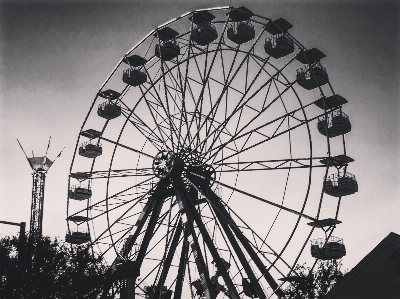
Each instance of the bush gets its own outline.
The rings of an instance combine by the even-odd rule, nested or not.
[[[336,260],[322,261],[322,260],[318,262],[316,270],[312,270],[304,265],[296,265],[295,272],[299,275],[299,279],[291,283],[291,285],[284,290],[285,294],[287,298],[300,299],[321,299],[346,275],[341,270],[341,263],[337,263]]]

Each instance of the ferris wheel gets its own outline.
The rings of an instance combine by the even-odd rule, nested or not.
[[[88,245],[112,262],[102,297],[115,292],[115,285],[119,282],[116,298],[237,298],[249,297],[268,298],[283,297],[282,289],[296,278],[295,266],[306,255],[318,260],[339,259],[346,253],[342,239],[332,236],[333,229],[339,224],[338,215],[342,197],[355,193],[358,189],[355,177],[347,171],[348,164],[354,160],[347,155],[344,135],[352,130],[349,118],[341,109],[347,100],[334,91],[321,61],[326,55],[316,48],[306,48],[291,33],[292,25],[284,19],[273,20],[256,14],[246,8],[220,7],[187,13],[153,30],[130,50],[120,61],[98,92],[83,123],[70,169],[68,196],[66,241],[79,245]]]

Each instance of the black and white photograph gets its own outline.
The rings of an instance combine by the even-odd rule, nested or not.
[[[53,299],[71,298],[116,299],[246,299],[251,298],[400,299],[400,2],[393,0],[251,0],[247,1],[69,0],[0,0],[0,100],[1,123],[0,270],[0,298]]]

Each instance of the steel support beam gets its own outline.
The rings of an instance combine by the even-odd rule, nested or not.
[[[162,269],[157,286],[154,292],[154,296],[156,296],[152,299],[158,298],[162,298],[161,297],[162,288],[165,282],[165,280],[167,276],[177,247],[183,230],[183,225],[181,221],[179,221],[172,240],[170,245],[168,253],[164,261]]]
[[[185,234],[191,237],[192,242],[189,241],[195,260],[196,266],[197,266],[201,282],[206,299],[216,299],[213,289],[207,265],[206,264],[202,255],[200,246],[196,235],[194,229],[194,222],[193,215],[188,209],[188,204],[185,197],[184,191],[180,189],[176,189],[176,197],[179,205],[186,218],[187,219],[183,218],[184,228]]]
[[[261,299],[265,299],[266,295],[262,289],[250,266],[247,259],[234,236],[221,212],[212,205],[212,208],[217,218],[231,245],[240,261],[242,266],[246,273],[254,290],[257,295],[257,297]]]
[[[207,197],[210,201],[213,206],[213,208],[219,210],[220,214],[225,220],[229,225],[232,230],[235,234],[237,238],[240,242],[249,255],[256,265],[260,272],[261,272],[268,283],[274,291],[279,297],[284,297],[284,294],[274,279],[268,271],[266,267],[263,263],[246,237],[245,237],[229,214],[221,203],[219,197],[208,187]]]
[[[181,199],[184,211],[188,218],[193,219],[197,226],[203,239],[209,250],[217,267],[221,274],[222,278],[223,278],[229,293],[232,299],[239,299],[240,297],[233,282],[232,281],[223,261],[222,260],[210,236],[193,204],[194,200],[190,196],[180,175],[174,174],[173,178],[173,182],[177,190],[177,194]]]
[[[186,265],[187,261],[189,248],[188,236],[185,232],[182,244],[182,248],[179,265],[178,269],[178,273],[175,286],[175,291],[173,299],[181,299],[182,293],[183,282],[186,269]]]
[[[155,194],[152,196],[150,196],[146,204],[135,225],[138,226],[137,227],[133,235],[130,236],[127,241],[122,250],[121,255],[127,258],[137,238],[141,232],[151,212],[153,212],[150,218],[148,228],[147,226],[146,235],[150,227],[152,236],[153,231],[158,219],[159,213],[160,213],[164,197],[162,195],[159,191],[166,189],[167,183],[161,181],[155,190]],[[115,279],[113,276],[115,270],[114,266],[122,261],[118,255],[106,273],[106,280],[103,286],[102,292],[101,299],[106,299],[109,291],[113,284]],[[134,286],[136,278],[133,281],[130,279],[126,282]],[[136,265],[140,269],[143,260]],[[149,242],[152,237],[147,236]],[[154,222],[151,230],[150,224]],[[146,252],[148,244],[147,244],[144,252]],[[139,257],[138,254],[137,261]]]

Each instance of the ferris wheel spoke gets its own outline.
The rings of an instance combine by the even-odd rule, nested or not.
[[[228,22],[228,18],[227,18],[224,24],[224,26],[219,40],[215,51],[210,64],[209,69],[205,68],[205,73],[207,69],[207,73],[203,80],[203,82],[208,82],[209,78],[209,77],[214,66],[215,61],[217,57],[218,53],[221,49],[223,41],[223,34],[225,33],[227,26]],[[196,104],[195,108],[194,109],[194,113],[190,121],[189,130],[189,132],[196,114],[196,111],[198,111],[198,105],[200,101],[200,99],[203,100],[203,95],[205,90],[206,84],[203,84],[198,98],[199,100]],[[184,140],[184,144],[186,142],[187,136],[186,136]],[[208,60],[208,51],[206,56]],[[195,133],[195,137],[196,139],[196,135]],[[196,133],[199,133],[199,129],[198,132]],[[193,142],[194,138],[192,141]]]
[[[224,85],[222,91],[218,97],[215,104],[211,109],[205,120],[198,130],[196,134],[200,134],[200,131],[212,113],[214,114],[211,118],[211,125],[212,127],[212,122],[216,114],[221,101],[224,95],[225,95],[227,101],[227,93],[229,89],[228,87],[230,86],[244,64],[248,59],[251,53],[261,37],[265,29],[265,27],[259,34],[255,41],[251,47],[246,53],[244,58],[240,62],[232,76],[231,75],[238,54],[240,49],[239,45],[235,50],[235,55],[230,67],[228,73],[225,78],[225,69],[223,57],[221,60],[224,79]],[[209,79],[207,76],[207,83]],[[205,138],[207,139],[207,134]],[[225,116],[226,119],[226,114]],[[226,109],[225,112],[226,113]]]
[[[198,59],[198,55],[195,55],[192,48],[192,60],[194,61],[195,69],[194,74],[189,77],[186,73],[185,83],[188,88],[187,89],[190,95],[193,102],[194,108],[193,112],[191,113],[191,117],[190,122],[187,117],[185,119],[187,131],[183,143],[185,144],[187,139],[188,141],[189,147],[195,138],[191,134],[192,123],[198,121],[198,118],[201,118],[201,113],[202,105],[198,108],[200,102],[202,103],[203,99],[204,89],[204,85],[205,79],[207,75],[208,64],[209,54],[211,52],[206,51],[204,55],[204,59],[203,73],[201,70]],[[201,88],[199,95],[197,96],[194,95],[194,90],[191,86],[190,81],[197,83]],[[199,78],[194,78],[195,73]],[[189,66],[187,63],[187,72]],[[216,55],[214,53],[214,60]],[[190,60],[188,56],[188,63]],[[212,67],[210,66],[210,72]]]
[[[276,257],[283,261],[285,265],[289,267],[289,265],[280,256],[270,245],[266,243],[265,239],[262,239],[231,207],[219,197],[220,204],[215,207],[218,209],[222,206],[221,210],[225,219],[228,223],[232,223],[233,225],[232,227],[234,231],[238,233],[239,237],[243,240],[247,240],[248,242],[253,248],[258,253],[262,255],[264,259],[274,267],[273,263],[270,259],[266,257],[265,253],[271,254]],[[254,242],[250,242],[242,233],[241,229],[250,231],[253,237]],[[232,214],[238,218],[242,224],[241,226],[235,223],[235,222],[230,214]],[[261,250],[263,246],[266,246],[270,252],[265,252]],[[258,239],[261,245],[261,246],[257,246],[256,238]],[[275,267],[279,272],[281,271]]]
[[[234,252],[235,252],[252,285],[257,293],[265,299],[265,296],[260,285],[258,285],[259,277],[257,279],[248,262],[253,261],[263,276],[276,294],[283,295],[283,294],[278,285],[266,269],[264,264],[257,254],[261,254],[270,264],[272,264],[259,249],[257,245],[252,244],[244,235],[223,205],[221,200],[208,186],[207,191],[207,195],[204,195],[211,207],[229,240]],[[241,247],[250,257],[250,261],[244,256]],[[235,238],[240,242],[240,246],[237,242]],[[241,270],[239,266],[238,268],[239,272]],[[254,231],[250,229],[254,235]],[[244,221],[240,218],[239,218],[242,222]],[[270,247],[269,248],[276,254]],[[258,252],[254,251],[255,248]],[[246,226],[248,225],[244,222]]]
[[[135,169],[105,170],[100,170],[89,172],[82,172],[74,174],[71,174],[71,176],[75,175],[86,176],[91,178],[89,179],[94,179],[113,178],[117,177],[146,176],[153,176],[154,178],[154,173],[152,169],[153,168],[135,168]]]
[[[118,199],[119,196],[123,196],[126,192],[134,188],[138,188],[142,185],[146,184],[154,178],[154,175],[153,177],[134,185],[114,194],[114,195],[107,197],[103,200],[97,202],[91,205],[88,205],[86,208],[72,214],[69,216],[78,216],[82,213],[88,211],[97,209],[103,211],[103,210],[98,208],[105,206],[106,202],[110,199]],[[126,204],[135,200],[141,197],[140,196],[136,198],[131,200],[127,200],[123,201],[123,204]],[[87,220],[93,220],[93,219],[98,217],[99,216],[97,216],[93,217]]]
[[[211,129],[213,126],[214,121],[215,123],[215,116],[213,119],[213,123],[209,125],[206,129],[205,137],[206,135],[206,137],[198,146],[201,144],[200,148],[202,153],[204,151],[207,146],[207,142],[210,137],[211,133]],[[225,102],[225,107],[228,107],[228,101],[227,103],[228,97],[228,93],[230,89],[238,93],[243,97],[245,96],[245,93],[235,88],[230,84],[229,83],[227,92],[225,94],[226,104]],[[216,136],[212,139],[210,147],[212,147],[214,143],[219,137],[222,132],[226,126],[226,125],[222,127],[220,131],[215,130],[212,134],[214,134]],[[225,110],[225,121],[227,118],[227,114],[228,110],[226,108]],[[221,61],[223,64],[223,56],[221,51]],[[245,90],[246,92],[247,82],[247,75],[246,77],[246,83]],[[225,79],[225,74],[224,69],[223,67],[223,75]],[[222,85],[224,85],[224,84],[216,80],[214,80]],[[240,120],[240,116],[238,121],[237,125],[239,125]],[[248,59],[247,57],[247,61],[248,63]],[[255,79],[253,79],[254,83]],[[215,134],[215,132],[219,133]],[[226,79],[223,80],[226,81]]]
[[[319,167],[327,167],[323,164],[312,164],[314,160],[319,161],[328,158],[326,157],[314,157],[310,158],[293,158],[285,159],[250,161],[226,162],[222,161],[222,162],[213,164],[216,168],[220,167],[221,169],[215,172],[227,172],[248,171],[271,170],[276,170],[283,169],[281,170],[294,169],[312,168]]]
[[[260,91],[264,89],[267,85],[268,87],[267,95],[269,93],[269,89],[273,80],[282,73],[295,58],[293,58],[285,64],[273,75],[256,90],[245,100],[247,95],[252,88],[254,84],[261,74],[264,68],[268,61],[268,59],[264,60],[263,64],[245,92],[244,93],[239,102],[233,110],[231,114],[227,116],[225,122],[216,128],[213,133],[207,135],[203,142],[205,142],[208,138],[216,133],[211,144],[208,148],[213,148],[214,144],[223,130],[223,129],[229,122],[233,116],[240,111],[240,112],[247,106],[250,101],[258,95]],[[261,112],[263,112],[269,108],[271,104],[279,99],[279,96],[274,99],[274,101],[265,107],[265,101]],[[286,92],[294,83],[293,83],[284,91]],[[237,128],[235,131],[235,136],[237,133]]]
[[[169,254],[172,253],[172,249],[174,255],[177,244],[175,243],[179,242],[180,238],[180,232],[176,239],[176,234],[174,234],[174,239],[168,240],[168,234],[164,234],[155,244],[152,248],[148,249],[145,253],[143,260],[147,260],[158,261],[159,263],[141,279],[144,281],[153,273],[158,269],[157,273],[153,286],[157,286],[157,279],[160,278],[161,280],[160,274],[162,269],[169,270],[170,264],[168,265],[168,269],[165,268],[166,264],[165,256],[161,259],[156,259],[148,256],[155,248],[159,248],[158,245],[165,239],[166,239],[165,255],[169,249]],[[156,223],[159,227],[155,227],[153,235],[157,232],[161,225],[161,222],[164,220],[168,213],[164,213],[164,214],[158,218],[162,218]],[[176,214],[173,220],[179,221],[178,213]],[[146,242],[144,245],[140,243],[140,249],[142,246],[149,246]],[[175,224],[174,228],[180,230]],[[172,260],[167,261],[170,263],[173,261]],[[175,242],[174,244],[171,244],[172,241]],[[167,259],[171,259],[169,255]],[[168,274],[166,271],[164,274]],[[143,241],[146,239],[144,237]],[[161,287],[164,285],[162,283]],[[143,232],[146,233],[146,231]],[[154,293],[157,294],[157,292]]]
[[[186,124],[188,132],[191,132],[190,128],[193,122],[197,122],[198,125],[198,120],[201,119],[202,115],[201,114],[203,98],[201,100],[199,96],[197,100],[193,90],[195,90],[197,86],[203,87],[203,83],[194,78],[188,76],[187,80],[187,84],[188,88],[187,89],[193,102],[193,104],[196,108],[199,104],[197,103],[201,103],[199,108],[197,111],[196,109],[192,112],[188,112],[192,117],[191,124],[186,118]],[[190,135],[187,136],[192,138],[186,138],[188,139],[188,143],[191,143],[194,138]],[[190,82],[194,83],[195,86],[193,88]],[[209,85],[207,85],[207,90],[209,89]]]
[[[177,134],[178,143],[178,147],[183,147],[184,142],[182,134],[182,130],[183,128],[182,124],[184,123],[187,131],[189,131],[188,121],[187,116],[188,114],[186,110],[186,103],[184,99],[187,99],[187,97],[183,95],[183,89],[181,85],[179,85],[177,78],[173,75],[172,71],[168,71],[167,73],[176,89],[177,93],[175,93],[180,101],[180,105],[174,100],[175,107],[177,108],[179,114],[179,118],[177,119],[178,123],[178,127],[176,128]],[[192,100],[194,101],[194,96],[189,82],[187,82],[187,77],[184,84],[185,84],[184,90],[187,90]],[[182,77],[179,66],[177,69],[180,78]],[[168,88],[168,92],[171,98],[174,98],[170,90]],[[170,117],[175,119],[177,118],[172,116],[174,115],[170,115]]]
[[[161,71],[163,75],[161,80],[162,82],[160,83],[158,79],[157,81],[158,83],[164,85],[165,96],[165,100],[167,105],[167,109],[165,106],[163,102],[162,98],[156,88],[155,82],[153,82],[149,75],[148,75],[151,85],[150,89],[154,91],[155,95],[152,95],[161,107],[163,112],[165,116],[163,119],[165,122],[166,120],[169,125],[169,137],[171,141],[171,145],[172,149],[174,148],[173,133],[178,131],[176,129],[169,117],[171,114],[169,110],[169,106],[168,99],[166,94],[165,79],[165,73],[164,69],[163,62],[161,62]],[[158,123],[154,117],[153,118],[156,125]],[[151,111],[152,115],[154,114]]]
[[[147,202],[141,213],[135,226],[136,226],[138,230],[140,226],[141,228],[142,222],[142,218],[147,215],[147,211],[154,205],[154,197],[150,197]],[[137,204],[139,202],[140,202],[139,200],[134,203],[134,205],[130,206],[124,210],[122,214],[114,221],[113,222],[108,224],[108,231],[111,232],[111,228],[114,226],[130,212]],[[139,198],[143,199],[148,195],[156,190],[158,190],[162,185],[161,181],[151,188]],[[110,235],[110,236],[112,240],[112,236]],[[115,209],[116,207],[112,208]]]
[[[106,200],[104,205],[103,206],[103,207],[107,207],[107,209],[105,209],[99,214],[98,214],[90,219],[92,220],[110,212],[118,209],[132,202],[137,200],[134,205],[141,202],[141,199],[143,199],[143,195],[139,195],[139,196],[132,199],[128,199],[126,200],[115,198],[117,197],[111,198],[114,200],[118,200],[118,202],[111,203],[109,202],[110,198]],[[92,208],[92,210],[96,209],[97,206]],[[131,196],[131,194],[130,194],[126,196]]]
[[[132,148],[115,141],[113,141],[104,137],[100,136],[99,139],[106,141],[115,145],[132,151],[140,154],[141,155],[154,159],[154,156],[150,155],[146,153]]]
[[[102,236],[97,238],[96,241],[96,242],[103,241],[105,239],[107,239],[113,236],[116,236],[123,232],[125,232],[125,233],[130,231],[131,229],[131,227],[127,227],[123,228],[119,230],[114,231],[111,233],[107,235],[102,235]]]
[[[210,145],[208,146],[209,150],[204,153],[205,156],[208,153],[211,148],[212,150],[214,146],[218,139],[220,138],[221,134],[225,133],[225,129],[229,123],[230,119],[237,113],[239,112],[239,115],[235,130],[235,136],[237,133],[238,129],[244,108],[252,108],[246,103],[239,108],[235,108],[232,113],[228,116],[226,114],[225,118],[225,122],[223,122],[211,132],[211,127],[210,125],[209,130],[206,134],[206,136],[201,144],[204,149],[207,141],[212,137]],[[256,81],[261,72],[259,70],[259,72],[250,84],[249,88],[244,92],[240,101],[241,102],[247,95],[247,94],[251,87]]]
[[[211,122],[210,127],[212,127],[213,120],[216,115],[222,99],[226,94],[231,83],[238,73],[247,57],[242,60],[233,75],[230,77],[239,52],[239,48],[235,49],[235,54],[227,75],[225,77],[225,66],[222,59],[221,64],[222,62],[222,67],[224,79],[223,88],[215,103],[212,103],[212,100],[210,96],[210,104],[211,108],[207,115],[206,115],[202,124],[197,127],[197,131],[195,134],[195,138],[200,138],[199,136],[202,129],[210,118]],[[209,91],[210,83],[210,74],[208,74],[207,79],[203,84],[202,89],[203,93],[201,96],[201,100],[203,100],[204,90],[207,85]],[[198,104],[195,108],[197,109]],[[199,145],[197,143],[197,148]]]
[[[118,253],[125,258],[129,258],[128,257],[138,237],[142,232],[143,234],[142,230],[150,214],[155,203],[155,198],[151,197],[147,200],[146,204],[142,210],[135,224],[136,229],[132,235],[130,235],[123,247],[122,252]],[[117,257],[116,261],[119,261],[119,257]]]
[[[242,218],[225,203],[221,201],[224,205],[229,211],[231,213],[237,217],[244,225],[246,229],[250,230],[254,237],[254,235],[259,239],[261,243],[261,247],[260,247],[253,245],[256,250],[263,255],[266,260],[271,264],[267,269],[268,272],[270,268],[274,268],[280,272],[280,274],[284,276],[282,272],[275,266],[275,263],[279,260],[281,260],[292,272],[293,268],[283,259],[282,258],[282,254],[286,247],[290,241],[291,237],[286,243],[286,244],[279,254],[269,246],[265,241],[266,238],[263,239],[256,233],[251,228]],[[275,257],[275,261],[271,262],[268,258],[266,258],[262,250],[261,250],[263,246],[267,246],[273,253]],[[231,218],[229,214],[227,214],[227,219]],[[300,256],[302,251],[298,254],[298,258]],[[298,221],[301,220],[299,216]],[[241,233],[240,229],[239,232]],[[304,250],[304,245],[303,248]]]
[[[136,224],[137,228],[134,234],[129,236],[119,254],[113,264],[120,262],[120,255],[127,259],[138,236],[140,234],[144,224],[149,215],[151,210],[150,205],[151,207],[151,201],[150,198],[145,208],[142,212]],[[146,280],[155,270],[160,269],[160,266],[162,266],[162,260],[157,260],[160,262],[148,272],[146,276],[142,278],[142,281],[146,281]],[[158,221],[159,227],[161,223],[165,218],[168,212],[160,216],[160,221]],[[139,288],[144,294],[145,292],[143,286],[136,282],[135,284],[137,288]],[[130,233],[130,229],[116,241],[118,242],[124,238],[129,231]],[[164,235],[161,240],[157,242],[157,243],[153,248],[168,236]],[[178,215],[175,215],[174,219],[179,220]],[[153,260],[155,259],[143,257],[144,260],[148,259]],[[153,250],[151,248],[146,254],[146,255]],[[154,199],[153,202],[154,205]]]
[[[297,211],[286,207],[257,196],[244,191],[239,189],[235,187],[230,186],[219,181],[215,180],[214,182],[233,191],[240,193],[247,196],[248,197],[256,199],[260,201],[268,204],[275,207],[286,211],[291,213],[302,217],[313,221],[316,221],[316,219],[303,213]],[[197,174],[192,173],[195,175]]]
[[[97,238],[97,239],[93,241],[93,243],[98,242],[96,241],[101,240],[108,237],[112,238],[112,235],[110,235],[111,231],[111,227],[112,228],[117,224],[118,224],[121,219],[132,209],[137,205],[143,201],[144,197],[143,195],[137,198],[138,200],[134,202],[134,204],[128,208],[127,208],[126,212],[113,222],[114,223],[109,224],[108,229],[103,231]],[[121,206],[131,202],[133,201],[129,201],[117,207],[112,208],[107,211],[102,214],[104,214],[108,213],[116,209],[121,207]],[[130,230],[128,232],[134,227],[135,226],[130,226]],[[93,217],[93,219],[99,217],[97,216],[95,217]],[[112,239],[113,244],[117,243],[116,242],[115,243]],[[147,206],[147,202],[145,206],[146,208]]]
[[[141,232],[151,212],[152,212],[156,202],[156,200],[153,196],[147,197],[147,201],[139,215],[135,224],[131,226],[131,230],[134,226],[136,228],[133,234],[129,236],[122,250],[119,254],[127,258],[137,238]],[[135,206],[131,206],[120,216],[111,224],[109,224],[109,229],[103,232],[104,235],[108,231],[122,219],[124,219],[125,215]],[[158,189],[160,185],[158,184],[141,197],[144,199],[149,193],[154,191]],[[114,263],[120,261],[120,258],[117,252],[117,257]],[[117,241],[112,240],[114,245]],[[124,237],[123,235],[120,239]],[[114,248],[116,250],[115,245]]]
[[[155,202],[154,206],[152,209],[152,213],[149,219],[149,221],[146,230],[144,231],[144,235],[139,250],[138,250],[136,259],[137,267],[140,269],[146,254],[150,241],[151,240],[154,233],[154,230],[157,224],[157,221],[161,211],[164,201],[162,200],[157,200],[159,196],[153,195]]]
[[[307,107],[314,103],[310,103],[299,108],[291,111],[270,121],[269,121],[262,125],[250,130],[243,134],[234,136],[231,140],[225,142],[218,146],[213,149],[214,153],[211,154],[208,160],[215,158],[220,150],[225,146],[243,137],[247,137],[253,133],[264,135],[257,130],[259,130],[275,123],[279,124],[273,128],[275,128],[274,133],[269,136],[264,134],[265,139],[262,140],[244,148],[242,148],[240,152],[224,157],[224,159],[228,159],[257,146],[294,130],[315,120],[323,116],[324,112],[316,116],[302,120],[303,119],[297,119],[297,124],[287,129],[283,130],[279,130],[283,122],[287,118],[293,118],[292,116],[297,112],[304,110]],[[337,108],[331,108],[327,113],[339,109]],[[214,163],[221,163],[221,159],[217,161],[214,161]]]
[[[196,101],[196,97],[194,93],[194,89],[190,83],[193,79],[192,78],[187,76],[185,79],[185,87],[186,93],[184,99],[185,99],[182,103],[182,114],[180,115],[179,124],[180,126],[179,131],[180,129],[179,134],[182,140],[182,144],[183,146],[186,142],[187,139],[190,143],[193,138],[189,124],[189,119],[190,115],[193,115],[193,112],[191,112],[187,111],[187,107],[188,105],[187,101],[190,99],[189,105],[192,101],[195,106]],[[182,129],[186,129],[186,133],[182,130]]]
[[[257,267],[266,279],[272,288],[277,288],[277,285],[273,278],[269,275],[268,271],[273,268],[283,275],[282,271],[275,265],[276,261],[279,260],[283,262],[288,269],[291,269],[290,265],[284,260],[278,252],[277,252],[260,237],[243,219],[224,202],[219,198],[220,203],[212,203],[213,207],[221,213],[223,217],[223,221],[226,221],[230,226],[235,235],[247,251],[249,254],[250,258],[248,262],[254,261]],[[254,242],[250,242],[250,240],[243,234],[242,230],[249,230],[252,234]],[[243,227],[236,224],[231,215],[231,214],[235,215],[243,224]],[[258,255],[262,256],[266,262],[271,266],[265,267]],[[275,261],[271,261],[266,255],[267,253],[275,256]],[[271,252],[262,251],[263,246],[268,247]],[[256,238],[260,241],[261,246],[257,246]],[[210,197],[207,197],[211,203]]]
[[[251,55],[252,61],[257,64],[263,72],[270,77],[273,77],[274,75],[274,81],[276,81],[285,86],[289,85],[288,84],[288,80],[286,83],[279,80],[279,76],[281,76],[283,72],[279,72],[275,77],[274,74],[276,73],[271,73],[266,70],[264,66],[266,65],[263,63],[259,63],[261,62],[259,58],[255,56]],[[289,63],[293,61],[294,60],[296,56],[294,55],[290,61],[289,62]],[[274,69],[274,71],[279,71],[276,69]],[[287,65],[286,63],[285,67]]]
[[[282,117],[277,118],[274,120],[266,123],[241,135],[239,134],[247,128],[265,112],[270,107],[280,99],[281,99],[282,95],[290,89],[288,86],[284,91],[278,94],[269,104],[259,111],[253,108],[246,103],[242,108],[241,111],[246,107],[251,109],[257,112],[256,116],[255,116],[249,121],[239,130],[234,130],[236,131],[233,137],[229,141],[225,142],[225,145],[247,136],[245,143],[249,142],[250,135],[254,132],[265,136],[263,137],[269,138],[259,131],[259,130],[269,125],[271,125],[279,120],[281,121],[277,128],[275,132],[280,128],[286,117],[292,116],[295,112],[291,113],[287,113]],[[209,152],[216,150],[212,156],[211,154],[211,158],[216,156],[219,152],[218,147],[212,148],[216,140],[215,137],[211,146],[212,149]],[[298,111],[302,109],[304,107],[300,107]],[[267,94],[266,97],[268,97],[269,89]],[[235,137],[240,136],[239,139]],[[244,145],[242,148],[243,149]]]
[[[211,78],[211,73],[208,74],[208,79],[206,82],[205,79],[207,76],[208,62],[209,57],[208,52],[204,58],[203,74],[201,71],[199,65],[197,61],[197,57],[194,58],[196,65],[197,71],[199,75],[201,81],[197,83],[199,83],[202,89],[202,94],[198,98],[198,102],[194,101],[195,103],[195,108],[192,115],[192,119],[196,125],[194,130],[198,129],[202,119],[202,114],[204,102],[206,91],[208,91],[210,102],[211,106],[212,99],[210,95],[210,83],[209,78]],[[195,136],[191,138],[188,143],[189,143],[189,147],[194,141],[198,144],[199,140],[199,135]],[[210,65],[210,69],[214,66]],[[191,129],[192,122],[189,127]],[[194,145],[195,149],[198,146]],[[216,62],[214,58],[213,63]],[[206,84],[207,88],[204,88]]]
[[[181,88],[182,100],[182,107],[181,105],[182,112],[180,116],[179,123],[179,135],[181,139],[183,136],[182,130],[183,128],[182,123],[184,122],[186,126],[186,130],[189,132],[187,113],[186,104],[187,99],[186,97],[186,93],[188,86],[189,88],[189,93],[194,101],[194,98],[192,90],[190,90],[190,86],[188,81],[188,77],[190,61],[192,61],[188,58],[190,57],[190,53],[193,52],[192,43],[189,43],[188,49],[187,56],[183,61],[187,62],[182,65],[185,67],[184,75],[182,75],[181,68],[180,68],[182,64],[181,63],[177,68],[177,72],[179,76],[179,80]],[[183,139],[182,144],[186,143]]]
[[[166,110],[168,121],[169,119],[170,127],[170,131],[171,129],[170,136],[172,146],[172,150],[174,150],[175,144],[174,145],[173,134],[174,131],[176,135],[177,130],[178,131],[176,126],[174,125],[173,124],[170,116],[172,115],[170,109],[168,91],[167,93],[166,77],[166,73],[164,69],[164,68],[166,65],[166,63],[161,60],[162,79],[164,87],[164,94],[166,106]],[[177,137],[178,139],[178,144],[179,142],[179,137]]]
[[[157,129],[161,137],[163,143],[161,148],[160,151],[163,147],[167,147],[170,150],[172,150],[171,145],[168,145],[168,141],[172,141],[171,139],[170,128],[165,126],[163,123],[166,122],[167,117],[163,115],[157,110],[148,103],[148,108],[154,121],[156,128],[153,130],[156,131]],[[157,121],[157,120],[160,116],[159,121]]]
[[[213,107],[212,98],[212,94],[210,86],[210,81],[217,81],[210,76],[210,80],[208,80],[207,85],[209,93],[210,103],[211,108],[209,114],[205,119],[203,125],[198,126],[198,132],[200,132],[204,125],[206,125],[205,136],[207,136],[208,132],[213,126],[215,118],[224,96],[226,101],[225,106],[226,108],[228,107],[227,102],[229,91],[231,86],[230,81],[231,83],[241,68],[246,57],[242,61],[237,69],[235,73],[230,80],[229,84],[227,79],[231,77],[230,76],[237,58],[239,48],[237,48],[232,62],[229,71],[227,75],[225,72],[225,65],[223,56],[220,50],[221,67],[223,76],[223,84],[221,81],[220,84],[222,85],[223,89],[215,105]],[[198,142],[196,146],[197,148],[201,144],[199,135],[198,133]],[[207,128],[208,118],[212,119],[208,125],[208,131]],[[225,110],[225,117],[226,119],[227,108]],[[201,152],[203,149],[201,146],[200,148]],[[201,122],[200,118],[199,120],[200,124]]]
[[[174,105],[173,108],[177,110],[177,112],[181,115],[186,112],[183,108],[183,103],[184,99],[182,89],[183,91],[182,82],[178,82],[178,80],[173,73],[173,70],[168,70],[167,75],[170,80],[170,84],[173,86],[167,85],[166,84],[166,89],[168,93],[173,100]],[[181,72],[179,66],[176,66],[175,68],[177,72]],[[175,101],[177,97],[180,102]]]
[[[167,116],[168,115],[163,115],[158,111],[158,107],[161,107],[165,112],[165,108],[164,108],[162,103],[160,103],[161,99],[157,97],[159,96],[157,92],[155,96],[150,90],[148,93],[149,94],[158,102],[156,104],[149,100],[144,96],[146,105],[156,128],[152,131],[155,131],[157,129],[159,133],[159,137],[161,138],[163,142],[163,146],[166,146],[169,150],[172,146],[168,146],[168,139],[169,141],[170,139],[172,143],[171,135],[172,137],[171,127],[165,127],[161,124],[164,122],[168,122],[166,123],[170,122],[166,120]],[[159,116],[161,120],[157,120],[157,116]],[[155,105],[157,107],[154,107],[154,103]]]
[[[174,256],[180,240],[183,230],[183,226],[181,221],[178,217],[175,226],[176,228],[170,241],[168,245],[167,244],[168,250],[167,254],[167,248],[165,250],[165,254],[163,258],[161,267],[159,268],[159,272],[156,277],[156,281],[158,277],[158,284],[155,280],[154,285],[157,286],[155,290],[154,294],[161,294],[162,287],[163,287],[169,272],[172,262]]]
[[[176,226],[171,225],[170,221],[178,221],[179,219],[179,214],[175,214],[175,216],[166,224],[164,223],[167,216],[171,216],[171,211],[169,210],[161,214],[161,212],[156,223],[156,227],[154,228],[153,239],[155,239],[154,235],[156,234],[159,229],[163,226],[167,226],[168,228],[172,227],[175,230]],[[146,256],[159,245],[160,245],[165,238],[167,245],[170,240],[168,236],[172,233],[170,232],[164,233],[163,231],[163,234],[155,243],[152,248],[148,249],[145,256]]]
[[[142,95],[133,108],[128,107],[122,99],[119,99],[120,103],[124,105],[124,109],[128,112],[123,111],[122,114],[126,119],[128,121],[153,145],[159,152],[165,143],[165,141],[161,138],[162,134],[160,133],[161,137],[155,134],[155,129],[151,129],[147,124],[147,121],[143,121],[134,111],[138,106],[142,99],[145,99],[147,105],[146,96],[148,91],[144,92],[141,88]],[[156,143],[161,143],[161,145],[159,144]]]
[[[124,115],[129,122],[136,128],[139,133],[143,136],[159,151],[160,151],[164,143],[164,141],[156,134],[155,133],[155,129],[151,129],[140,117],[131,111],[131,113],[127,114],[123,112],[122,115]]]

